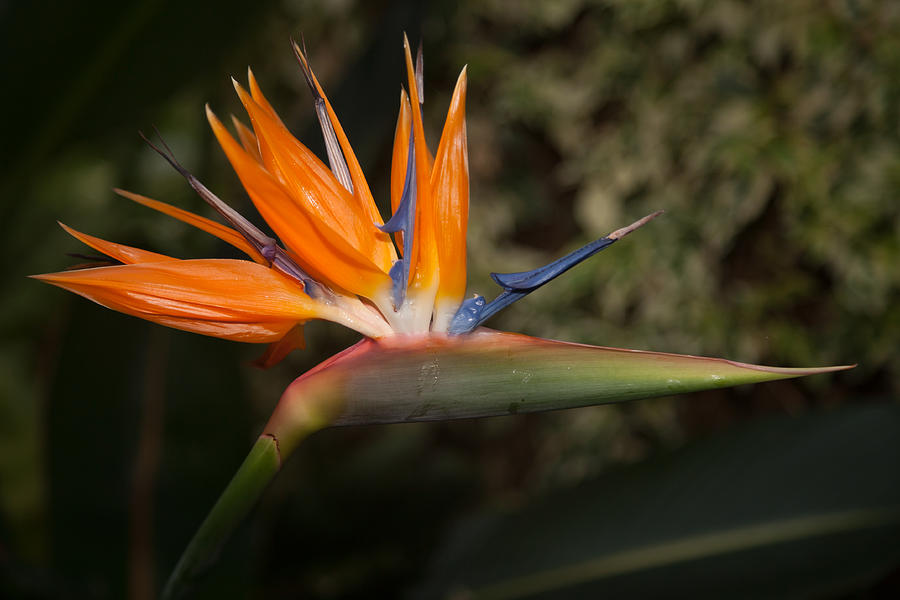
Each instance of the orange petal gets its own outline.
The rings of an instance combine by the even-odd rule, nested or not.
[[[283,123],[275,110],[265,97],[251,69],[248,66],[248,83],[250,90],[250,94],[254,101],[274,119],[283,126]]]
[[[241,181],[261,215],[289,248],[292,256],[313,277],[323,282],[336,284],[340,288],[370,298],[391,284],[388,274],[361,253],[340,234],[296,204],[281,185],[237,143],[211,111],[206,114],[214,133]]]
[[[280,340],[269,345],[263,355],[253,362],[254,365],[265,369],[272,367],[280,362],[291,352],[296,349],[301,349],[305,348],[305,340],[303,332],[303,325],[298,324],[293,328]]]
[[[348,212],[352,215],[350,194],[334,177],[330,170],[307,148],[289,132],[263,95],[251,73],[250,82],[252,93],[248,94],[238,82],[233,80],[234,87],[250,118],[260,148],[264,167],[289,190],[299,203],[308,205],[317,216],[339,231],[343,230]]]
[[[348,167],[353,185],[354,195],[361,206],[365,211],[371,221],[380,225],[384,223],[375,203],[365,177],[347,136],[344,131],[334,110],[323,89],[309,65],[305,55],[294,41],[293,45],[295,53],[324,101],[327,113]],[[387,234],[376,230],[378,235],[388,239]]]
[[[266,260],[250,245],[242,235],[230,227],[168,204],[144,196],[120,189],[113,190],[121,196],[165,214],[204,231],[218,238],[236,248],[244,252],[255,261],[261,264],[267,264]]]
[[[434,219],[430,185],[432,160],[426,143],[420,106],[418,100],[419,96],[417,80],[411,56],[408,40],[404,34],[404,46],[411,103],[412,121],[416,167],[416,179],[417,191],[415,236],[413,242],[413,255],[412,259],[410,288],[418,290],[427,295],[436,287],[439,275],[439,269],[433,229]],[[429,301],[426,297],[421,301]]]
[[[111,242],[82,233],[69,227],[62,222],[58,222],[61,227],[68,233],[83,243],[100,252],[125,264],[133,264],[147,262],[154,262],[177,261],[178,259],[161,254]]]
[[[469,197],[469,187],[466,126],[465,119],[466,71],[464,67],[460,75],[451,101],[431,176],[431,189],[434,212],[434,225],[440,272],[440,279],[436,301],[452,306],[454,311],[465,295],[466,281],[466,238]]]
[[[293,137],[279,121],[275,119],[235,82],[235,88],[249,115],[258,139],[263,140],[272,156],[263,153],[263,159],[266,169],[280,181],[292,200],[312,217],[328,226],[332,230],[341,234],[344,239],[383,271],[387,272],[392,264],[392,245],[388,237],[380,232],[369,216],[346,189],[339,183],[330,170],[309,150]]]
[[[406,94],[406,90],[400,89],[400,113],[397,117],[397,126],[394,132],[394,148],[391,157],[391,214],[396,213],[403,198],[403,187],[406,182],[406,165],[409,152],[409,137],[410,117],[409,98]],[[397,242],[397,248],[401,255],[403,254],[403,232],[399,231],[393,235]]]
[[[349,193],[337,180],[329,168],[312,152],[292,135],[264,96],[255,79],[250,72],[250,94],[234,80],[235,89],[251,120],[257,139],[269,149],[269,155],[264,157],[265,168],[290,187],[297,186],[303,192],[313,192],[317,198],[310,200],[317,204],[317,210],[325,212],[335,219],[346,216],[347,212],[353,214],[354,204]]]
[[[175,328],[233,340],[249,342],[273,342],[280,339],[299,322],[315,318],[339,320],[333,309],[310,298],[291,280],[266,267],[248,261],[224,259],[199,259],[191,260],[143,263],[40,275],[34,277],[71,291],[112,309]]]
[[[232,115],[232,122],[244,149],[259,162],[262,163],[262,158],[260,153],[259,144],[255,134],[236,117]]]

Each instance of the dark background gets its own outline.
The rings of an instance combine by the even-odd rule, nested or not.
[[[662,218],[488,323],[492,327],[558,339],[790,366],[860,363],[853,372],[569,412],[442,424],[366,427],[321,432],[303,444],[197,592],[203,598],[356,598],[446,595],[473,586],[643,546],[827,511],[900,507],[898,417],[900,306],[900,9],[890,2],[512,2],[268,1],[255,3],[148,0],[142,2],[0,3],[2,293],[0,297],[0,596],[18,598],[151,598],[249,447],[285,386],[300,373],[356,340],[354,333],[323,323],[307,327],[308,348],[264,373],[249,365],[262,349],[168,330],[111,312],[25,277],[74,264],[66,253],[87,251],[54,224],[57,219],[90,234],[184,258],[233,255],[213,238],[113,195],[116,186],[209,214],[180,178],[135,133],[157,126],[182,163],[245,215],[254,212],[205,124],[205,101],[222,117],[240,110],[228,76],[243,80],[248,63],[287,124],[318,153],[322,149],[312,106],[287,42],[301,33],[380,202],[387,200],[391,143],[403,73],[401,34],[424,40],[426,130],[434,150],[457,72],[469,65],[468,128],[471,173],[470,290],[493,296],[489,272],[530,269],[658,208],[667,209]],[[546,597],[696,597],[894,597],[900,587],[897,520],[891,525],[801,535],[798,540],[701,558],[563,585]]]

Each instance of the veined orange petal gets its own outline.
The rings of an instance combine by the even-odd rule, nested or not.
[[[57,222],[65,231],[78,240],[96,250],[114,259],[126,264],[133,264],[147,262],[154,262],[177,261],[178,259],[161,254],[132,247],[111,242],[79,232],[61,222]]]
[[[275,110],[265,97],[251,69],[248,66],[248,83],[250,94],[254,101],[274,119],[280,124],[284,126],[283,122]]]
[[[417,189],[415,234],[413,242],[413,255],[411,265],[410,289],[416,289],[420,296],[433,294],[439,278],[439,267],[433,229],[434,218],[430,186],[431,172],[431,157],[427,147],[422,120],[417,81],[408,40],[404,34],[404,47],[408,78],[416,168],[416,181]],[[431,304],[433,299],[421,298],[418,300]]]
[[[295,55],[301,60],[306,71],[309,75],[319,94],[324,101],[327,113],[348,167],[353,185],[353,193],[357,200],[368,215],[370,220],[378,225],[382,225],[383,221],[375,203],[366,179],[350,143],[330,102],[322,87],[308,63],[305,53],[294,43]],[[377,233],[388,240],[388,235],[376,229]]]
[[[365,211],[322,162],[252,98],[242,87],[235,82],[235,88],[249,115],[258,139],[265,141],[271,156],[263,152],[263,160],[267,170],[277,177],[288,193],[291,200],[317,220],[327,225],[386,273],[393,262],[393,248],[388,236],[381,233]]]
[[[285,329],[291,327],[292,323],[276,322],[251,322],[247,323],[233,322],[208,321],[186,318],[133,313],[139,318],[161,325],[177,329],[233,341],[252,343],[278,343],[273,341],[285,335]],[[122,312],[126,312],[111,306],[109,307]]]
[[[257,96],[266,104],[262,104],[234,80],[235,89],[249,116],[262,152],[263,166],[289,190],[292,198],[334,229],[347,235],[350,231],[349,221],[358,220],[360,215],[354,213],[350,193],[336,180],[328,167],[313,153],[295,138],[286,128],[259,91]]]
[[[435,310],[448,323],[465,294],[466,284],[466,239],[469,197],[469,186],[465,113],[466,77],[466,68],[463,68],[454,90],[431,175],[431,187],[435,235],[440,271],[440,278],[436,301],[438,305],[445,305],[445,310]]]
[[[392,214],[396,213],[401,203],[405,180],[407,166],[409,139],[409,131],[411,124],[411,111],[408,97],[405,90],[401,89],[399,113],[395,132],[392,155],[391,178],[391,210]],[[403,232],[396,232],[395,237],[400,254],[402,255],[403,241]]]
[[[117,194],[147,207],[158,211],[204,231],[214,236],[245,253],[255,261],[261,264],[269,263],[250,245],[242,235],[230,227],[180,208],[137,194],[118,188],[114,190]]]
[[[246,342],[274,342],[281,338],[298,323],[315,318],[340,320],[334,309],[307,296],[295,282],[269,268],[248,261],[225,259],[195,259],[96,268],[34,276],[118,311],[180,329]]]
[[[231,115],[232,121],[241,143],[244,149],[254,158],[262,164],[262,159],[258,141],[254,133],[235,116]]]
[[[207,114],[212,129],[242,183],[262,216],[287,246],[302,268],[319,281],[334,283],[338,287],[356,294],[371,298],[390,285],[390,278],[385,270],[380,268],[325,223],[312,217],[293,201],[282,186],[234,140],[209,108]]]
[[[277,164],[274,158],[273,152],[267,139],[256,131],[256,125],[251,117],[251,125],[254,129],[254,137],[257,141],[257,147],[259,150],[260,161],[277,179],[282,180],[281,175],[277,170]],[[263,95],[250,69],[248,67],[248,78],[251,89],[251,96],[255,91],[258,96],[257,105],[263,110],[269,113],[276,122],[283,125],[279,117]],[[235,87],[238,85],[233,77],[232,82]]]

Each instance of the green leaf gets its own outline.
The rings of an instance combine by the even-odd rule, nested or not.
[[[698,444],[670,456],[626,469],[511,512],[482,514],[459,526],[439,557],[428,583],[419,590],[421,598],[576,598],[713,597],[746,598],[808,597],[838,592],[883,575],[900,564],[900,479],[896,472],[900,451],[900,407],[888,405],[846,409],[825,415],[767,420]]]

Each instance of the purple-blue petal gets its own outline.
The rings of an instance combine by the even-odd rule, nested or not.
[[[394,263],[389,273],[393,282],[392,295],[395,309],[399,308],[404,301],[409,278],[410,265],[415,227],[415,216],[417,192],[415,174],[415,162],[413,132],[411,127],[408,149],[407,166],[401,200],[396,211],[384,225],[377,227],[382,231],[388,233],[403,232],[403,257]]]
[[[565,256],[546,265],[529,271],[510,273],[491,273],[491,278],[506,290],[531,291],[540,287],[617,241],[608,237],[603,237],[589,243]]]
[[[491,277],[505,290],[489,303],[481,296],[465,300],[460,306],[451,323],[448,332],[453,335],[468,333],[495,314],[515,302],[617,241],[616,237],[602,237],[544,266],[528,271],[512,273],[492,273]]]

